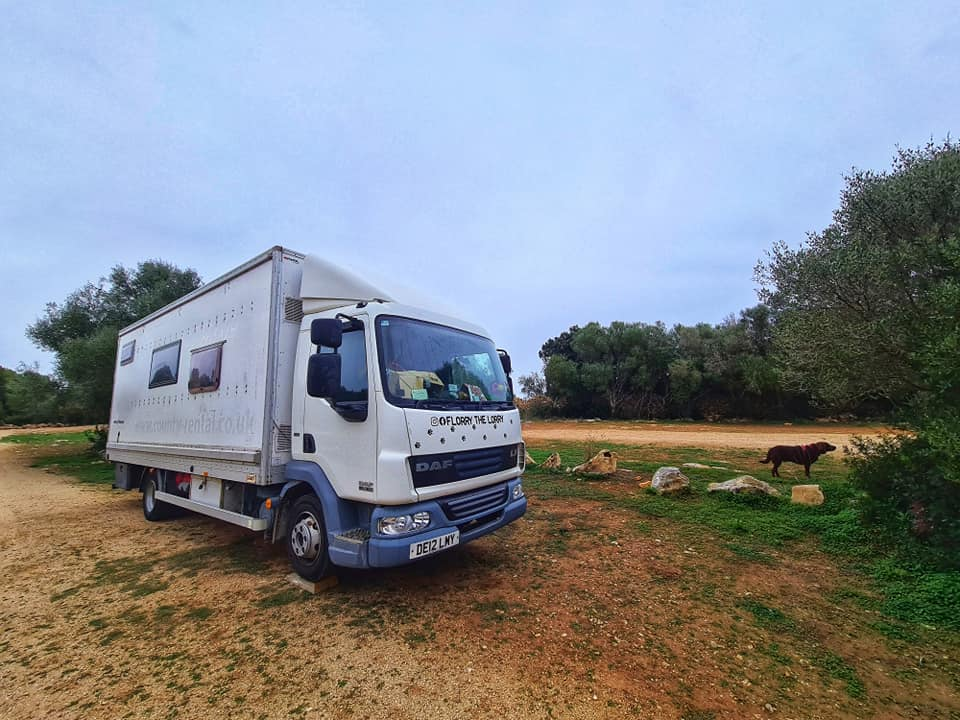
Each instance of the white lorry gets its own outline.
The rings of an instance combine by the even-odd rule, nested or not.
[[[510,378],[510,360],[479,327],[420,308],[403,305],[359,277],[312,256],[276,247],[120,331],[106,456],[115,464],[115,487],[140,490],[147,520],[166,518],[176,506],[265,533],[271,540],[284,542],[293,568],[304,578],[316,580],[331,571],[331,565],[359,568],[397,566],[446,550],[493,531],[522,516],[527,506],[522,484],[525,454]]]

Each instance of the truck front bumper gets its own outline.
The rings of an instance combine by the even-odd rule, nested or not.
[[[411,558],[411,548],[428,541],[450,535],[456,530],[459,534],[458,541],[460,545],[492,532],[521,517],[526,512],[527,502],[525,495],[514,498],[515,488],[523,482],[521,477],[509,481],[448,497],[402,506],[380,506],[375,509],[371,518],[371,536],[366,542],[365,563],[361,566],[372,567],[390,567],[408,564],[419,558]],[[383,517],[410,514],[429,511],[431,519],[429,527],[422,532],[400,536],[385,536],[377,534],[378,521]],[[339,560],[331,553],[335,563]]]

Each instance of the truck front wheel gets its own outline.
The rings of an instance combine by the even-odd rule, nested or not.
[[[289,511],[287,539],[287,550],[290,561],[295,571],[306,580],[315,581],[327,575],[330,570],[328,547],[321,503],[314,494],[305,494],[295,500]]]

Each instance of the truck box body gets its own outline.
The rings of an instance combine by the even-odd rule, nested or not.
[[[303,255],[275,248],[123,330],[119,338],[108,448],[113,458],[140,465],[157,466],[259,484],[282,481],[282,469],[291,458],[291,393],[293,366],[302,315],[299,297]],[[199,366],[204,360],[219,375],[204,387],[190,380],[190,375],[211,369]]]
[[[527,508],[521,480],[524,456],[518,411],[513,407],[508,355],[497,350],[483,328],[427,309],[404,305],[362,278],[316,258],[277,246],[120,332],[106,457],[116,466],[116,487],[142,490],[147,520],[160,519],[171,506],[180,506],[285,540],[294,569],[312,580],[328,571],[327,563],[354,567],[381,567],[406,563],[482,536],[520,517]]]

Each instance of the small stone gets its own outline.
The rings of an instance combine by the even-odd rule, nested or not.
[[[819,485],[797,485],[792,487],[791,496],[791,503],[806,505],[822,505],[825,500],[824,494],[821,490]]]
[[[528,452],[525,452],[525,464],[528,465],[537,465],[537,463],[536,462]]]
[[[775,709],[773,705],[769,703],[764,704],[764,708],[767,712],[772,713],[776,710]]]
[[[652,480],[649,480],[638,483],[638,488],[643,489],[649,488],[652,484]]]

